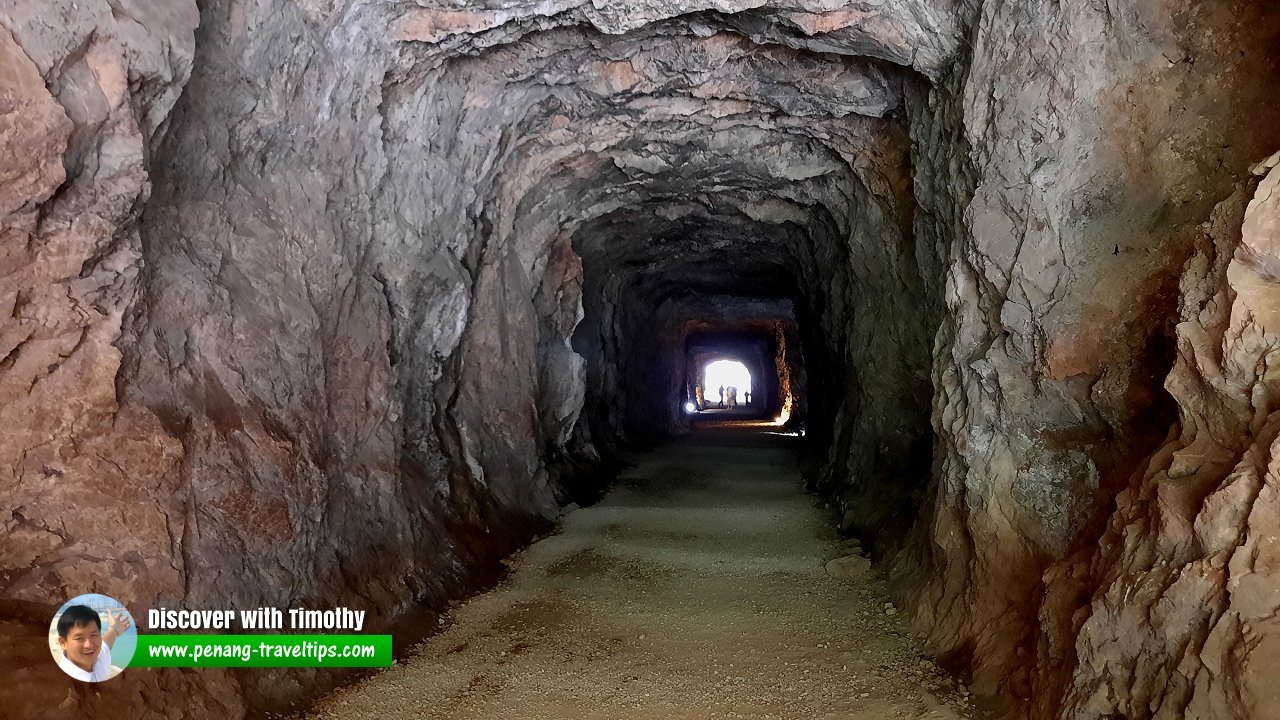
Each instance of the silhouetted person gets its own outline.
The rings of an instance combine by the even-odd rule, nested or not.
[[[725,388],[722,384],[718,389],[719,397],[719,407],[724,410],[725,406]]]
[[[749,390],[744,392],[744,405],[751,405],[751,393]]]
[[[737,404],[737,388],[733,386],[726,387],[727,399],[727,409],[732,410],[736,408]]]

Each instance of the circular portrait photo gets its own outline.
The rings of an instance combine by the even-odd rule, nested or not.
[[[58,666],[72,678],[87,682],[100,682],[114,677],[127,667],[133,656],[137,640],[137,632],[130,614],[118,600],[102,594],[84,594],[71,599],[59,609],[52,620],[49,638],[51,652]]]

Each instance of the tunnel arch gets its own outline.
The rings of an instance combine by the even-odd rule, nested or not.
[[[745,403],[744,398],[750,395],[752,384],[752,372],[742,361],[729,356],[717,356],[703,361],[700,373],[701,379],[699,395],[705,398],[710,389],[717,389],[718,404],[723,407]]]
[[[138,603],[202,606],[368,603],[389,628],[418,606],[443,607],[494,575],[502,557],[542,531],[626,450],[687,431],[677,400],[697,334],[752,333],[771,343],[781,399],[813,455],[811,487],[880,563],[940,655],[970,671],[974,692],[1047,716],[1229,706],[1261,684],[1250,675],[1208,684],[1207,629],[1160,626],[1143,598],[1164,597],[1175,610],[1260,622],[1206,567],[1251,554],[1275,523],[1233,516],[1232,495],[1262,472],[1243,458],[1271,456],[1248,411],[1275,406],[1272,389],[1246,372],[1261,360],[1231,324],[1273,279],[1249,276],[1267,194],[1251,202],[1280,140],[1273,107],[1280,21],[1266,2],[1055,3],[927,0],[851,3],[799,2],[299,3],[114,3],[11,3],[2,36],[16,172],[2,173],[5,227],[13,236],[0,303],[1,468],[8,468],[15,553],[0,571],[6,607],[42,608],[50,589],[88,583],[136,593]],[[286,706],[311,692],[316,675],[267,672],[212,680],[208,707]],[[1151,503],[1179,479],[1197,488],[1178,503]],[[191,700],[190,684],[164,676],[172,696]],[[95,498],[94,504],[54,503],[49,492]],[[131,518],[125,537],[101,516]],[[1243,658],[1248,644],[1212,635]],[[1199,363],[1207,341],[1222,357]]]

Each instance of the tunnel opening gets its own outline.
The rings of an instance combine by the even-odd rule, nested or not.
[[[634,201],[573,225],[572,247],[582,261],[583,318],[573,334],[573,349],[586,359],[587,391],[580,423],[601,452],[652,445],[688,432],[691,417],[684,404],[719,408],[719,384],[707,389],[699,370],[719,354],[743,361],[756,381],[752,406],[742,410],[805,434],[804,452],[813,457],[810,486],[837,507],[842,528],[880,554],[904,548],[907,534],[919,513],[930,473],[930,345],[940,317],[931,299],[939,283],[911,236],[910,140],[902,130],[903,117],[891,115],[875,123],[881,145],[870,169],[850,164],[835,145],[787,127],[752,140],[808,148],[806,162],[822,169],[796,181],[724,149],[730,137],[685,133],[680,140],[698,150],[671,149],[690,158],[685,163],[637,171],[632,146],[623,151],[628,159],[602,171],[626,183]],[[865,118],[840,120],[830,131],[852,142]],[[755,137],[756,128],[724,130]],[[663,144],[650,144],[642,152],[653,155]],[[716,192],[700,191],[714,178]]]
[[[733,359],[718,357],[705,361],[700,374],[701,380],[694,393],[703,400],[701,404],[704,410],[712,408],[733,411],[751,407],[752,373],[743,362]],[[713,403],[706,400],[707,391],[715,389],[713,395],[716,399]]]

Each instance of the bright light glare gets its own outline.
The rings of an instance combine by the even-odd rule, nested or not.
[[[690,401],[685,404],[684,408],[686,412],[690,414],[694,413],[697,409],[696,404]]]
[[[733,387],[737,389],[737,403],[745,403],[745,394],[751,391],[751,376],[745,365],[739,362],[727,360],[720,360],[711,363],[706,366],[704,373],[703,391],[708,403],[720,403],[719,389]]]
[[[794,399],[790,394],[786,394],[783,399],[783,405],[778,416],[774,420],[774,425],[783,426],[790,420]]]

